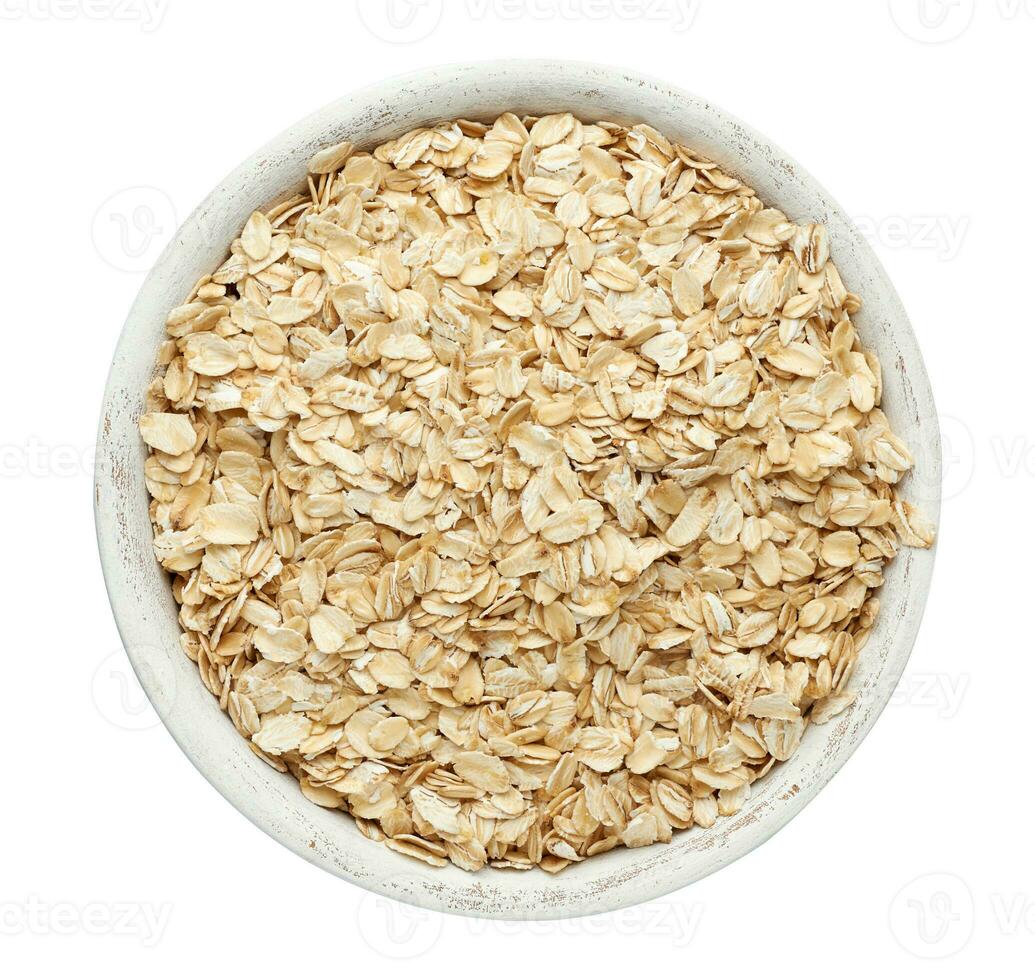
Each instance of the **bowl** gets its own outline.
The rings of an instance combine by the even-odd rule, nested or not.
[[[305,859],[366,889],[429,909],[484,917],[546,919],[608,911],[663,895],[712,873],[752,850],[799,813],[859,746],[895,689],[917,634],[932,572],[934,552],[905,549],[887,570],[881,612],[853,679],[858,701],[826,726],[810,726],[798,752],[754,785],[752,798],[739,815],[676,835],[672,842],[635,850],[617,849],[551,876],[542,871],[430,869],[363,837],[349,816],[314,805],[303,798],[293,777],[273,771],[254,755],[197,676],[197,667],[180,650],[176,608],[168,578],[154,558],[143,467],[147,452],[136,427],[146,387],[154,376],[166,312],[183,301],[197,279],[217,266],[250,213],[281,199],[304,183],[307,160],[317,149],[347,138],[366,148],[421,125],[456,116],[489,121],[505,110],[534,114],[567,110],[588,121],[645,122],[713,159],[795,220],[823,222],[830,231],[832,254],[848,287],[864,299],[856,324],[864,344],[876,352],[884,369],[883,406],[893,426],[917,455],[917,468],[903,485],[904,495],[923,506],[937,524],[941,470],[937,418],[926,372],[904,309],[875,255],[849,219],[815,180],[773,143],[715,106],[668,83],[608,66],[547,60],[470,63],[429,68],[374,84],[327,106],[289,128],[226,177],[184,223],[145,280],[121,334],[108,379],[99,434],[95,488],[97,534],[105,581],[123,642],[142,684],[173,738],[209,782],[255,825]]]

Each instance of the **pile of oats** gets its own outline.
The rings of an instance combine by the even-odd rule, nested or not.
[[[759,777],[796,750],[809,723],[823,723],[853,703],[848,681],[877,614],[883,568],[901,545],[930,546],[931,525],[893,490],[912,460],[880,409],[881,367],[851,325],[860,301],[842,285],[822,226],[795,224],[717,166],[644,125],[584,124],[568,114],[522,119],[506,113],[489,126],[461,120],[411,132],[366,154],[343,142],[312,158],[307,192],[250,217],[226,260],[174,311],[141,424],[157,556],[173,577],[186,652],[252,749],[273,768],[294,774],[309,801],[349,812],[365,835],[432,865],[558,869],[618,846],[641,847],[739,811]]]

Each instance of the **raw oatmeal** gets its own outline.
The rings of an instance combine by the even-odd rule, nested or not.
[[[642,847],[739,811],[757,779],[796,751],[805,731],[852,705],[851,674],[877,615],[883,568],[902,545],[928,547],[934,530],[894,489],[913,461],[881,410],[881,364],[863,347],[850,319],[860,306],[832,263],[824,227],[793,222],[728,173],[645,125],[584,124],[567,113],[531,119],[505,114],[490,125],[461,120],[411,132],[368,153],[342,142],[313,157],[306,191],[249,218],[225,261],[172,312],[141,424],[157,556],[173,577],[185,651],[253,751],[274,768],[291,773],[312,803],[349,812],[365,835],[432,865],[560,869],[617,846]]]

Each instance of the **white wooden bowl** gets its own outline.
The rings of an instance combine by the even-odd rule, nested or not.
[[[274,772],[255,756],[203,685],[178,644],[177,612],[167,577],[154,559],[143,470],[146,451],[136,429],[146,387],[152,378],[167,311],[182,302],[197,279],[219,265],[248,215],[300,186],[313,151],[346,138],[366,148],[422,124],[455,117],[490,120],[505,110],[539,114],[567,110],[588,121],[645,122],[717,161],[794,219],[825,222],[843,280],[865,303],[856,321],[862,340],[877,353],[884,368],[884,409],[919,460],[903,491],[938,522],[941,471],[937,417],[924,365],[902,305],[875,255],[843,212],[815,180],[773,144],[722,110],[669,84],[611,67],[559,61],[503,61],[430,68],[378,83],[332,103],[288,129],[222,180],[180,229],[149,275],[132,307],[114,355],[100,425],[95,493],[98,541],[108,593],[128,655],[164,723],[185,753],[217,790],[258,827],[312,863],[365,888],[430,909],[501,918],[554,918],[606,911],[651,899],[699,879],[747,853],[783,826],[811,800],[859,745],[894,691],[917,634],[932,571],[934,552],[905,549],[889,568],[878,620],[853,680],[861,695],[855,705],[828,725],[810,727],[798,752],[755,785],[753,797],[741,813],[708,829],[677,833],[672,843],[637,850],[617,849],[551,876],[541,871],[430,869],[364,838],[347,815],[308,803],[292,777]]]

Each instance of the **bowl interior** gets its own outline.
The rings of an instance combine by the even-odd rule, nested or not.
[[[164,332],[165,313],[183,301],[195,282],[224,259],[230,243],[254,208],[268,206],[304,182],[306,161],[317,148],[348,138],[365,148],[425,123],[453,117],[490,120],[505,110],[538,114],[568,110],[587,121],[645,122],[713,159],[754,187],[762,199],[796,219],[823,222],[831,232],[832,254],[848,287],[864,299],[856,324],[866,345],[877,352],[884,369],[883,406],[893,426],[917,455],[917,467],[903,491],[937,522],[941,472],[937,420],[925,370],[902,306],[876,258],[842,211],[810,176],[771,143],[722,111],[666,83],[604,66],[555,61],[519,61],[437,67],[383,82],[335,102],[290,128],[222,181],[182,227],[149,275],[128,317],[111,369],[99,434],[96,494],[98,540],[109,594],[128,655],[167,728],[208,781],[254,823],[307,860],[369,889],[428,908],[492,917],[548,918],[606,911],[662,895],[737,859],[780,828],[814,796],[860,742],[895,689],[919,626],[933,564],[933,553],[905,549],[887,571],[880,616],[855,674],[858,702],[827,725],[810,727],[797,754],[754,785],[754,797],[740,813],[708,829],[679,833],[670,844],[635,850],[619,849],[567,869],[560,875],[486,869],[474,875],[456,868],[429,869],[361,836],[350,818],[307,802],[292,777],[275,772],[254,756],[197,676],[197,667],[181,653],[175,606],[167,578],[153,557],[143,466],[147,454],[135,427]]]

